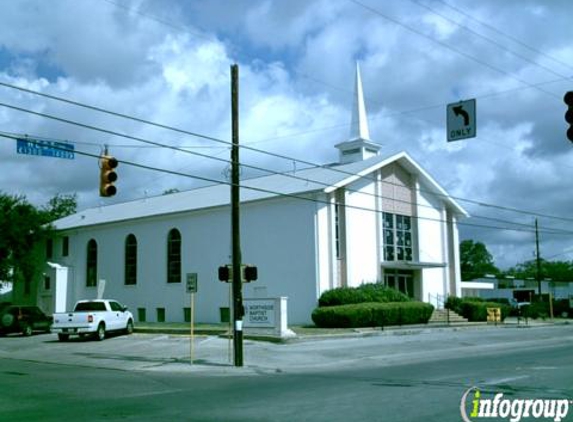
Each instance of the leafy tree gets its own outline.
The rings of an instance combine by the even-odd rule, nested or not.
[[[481,277],[487,274],[499,274],[499,269],[494,265],[494,261],[486,246],[481,242],[476,242],[472,240],[463,240],[460,245],[460,261],[462,280],[470,280]]]
[[[33,280],[43,270],[46,240],[53,235],[53,229],[50,223],[55,220],[75,212],[76,208],[76,195],[58,195],[50,200],[43,208],[37,208],[28,202],[25,196],[8,195],[0,192],[0,280],[18,282]]]
[[[75,213],[77,209],[77,194],[69,195],[58,194],[49,200],[47,204],[42,209],[45,214],[46,212],[46,217],[49,222],[62,218]]]
[[[573,281],[573,262],[567,261],[548,261],[541,259],[540,262],[540,273],[541,279],[549,278],[553,281]],[[537,265],[536,260],[530,260],[516,265],[515,267],[510,268],[507,272],[508,275],[512,275],[520,279],[537,278]]]

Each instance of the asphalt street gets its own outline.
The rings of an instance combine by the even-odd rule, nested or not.
[[[460,402],[465,390],[477,385],[485,393],[500,392],[512,398],[573,398],[572,326],[517,329],[487,328],[460,330],[424,330],[391,335],[308,341],[285,344],[250,342],[245,343],[245,368],[234,368],[228,364],[227,340],[205,337],[195,339],[196,361],[194,365],[189,364],[189,338],[177,336],[147,335],[119,336],[100,342],[89,341],[57,342],[52,334],[25,338],[12,336],[0,339],[0,421],[11,421],[290,421],[460,421]],[[573,420],[573,408],[565,420]],[[486,420],[510,420],[490,418]]]

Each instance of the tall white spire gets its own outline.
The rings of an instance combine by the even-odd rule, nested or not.
[[[367,114],[364,99],[359,63],[356,61],[355,85],[354,102],[352,112],[352,116],[350,132],[350,140],[359,139],[369,140],[370,139]]]
[[[335,145],[339,152],[339,164],[345,164],[364,160],[378,155],[380,150],[380,145],[371,141],[369,132],[367,115],[365,105],[359,65],[357,61],[356,65],[355,86],[355,95],[352,113],[350,136],[349,140]]]

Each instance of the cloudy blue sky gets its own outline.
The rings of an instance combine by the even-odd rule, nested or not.
[[[237,63],[240,68],[241,143],[319,164],[337,161],[336,144],[349,138],[355,61],[360,61],[372,140],[381,143],[383,154],[406,150],[474,216],[460,225],[461,237],[485,242],[501,268],[534,258],[534,218],[540,219],[542,256],[552,259],[573,259],[573,151],[565,133],[563,93],[573,88],[573,26],[571,22],[573,7],[570,1],[356,0],[201,0],[3,0],[0,18],[0,82],[15,85],[224,140],[230,140],[230,64]],[[228,159],[229,151],[224,144],[143,124],[0,86],[0,131],[74,142],[76,149],[99,155],[105,143],[119,159],[224,180],[228,164],[209,157]],[[201,183],[192,179],[121,166],[118,195],[110,200],[98,198],[98,167],[95,159],[77,155],[74,161],[17,155],[14,140],[0,138],[0,191],[23,195],[40,205],[57,193],[78,193],[80,208],[160,194],[169,188],[190,189]],[[469,140],[446,143],[446,104],[469,98],[477,98],[478,137]],[[6,104],[154,141],[186,148],[203,156],[144,146],[134,141],[6,107]],[[280,171],[294,170],[294,162],[245,151],[241,158],[247,163]]]

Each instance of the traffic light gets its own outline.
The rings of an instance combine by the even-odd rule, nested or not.
[[[225,266],[220,266],[218,269],[218,275],[219,281],[225,282],[229,282],[232,277],[231,266],[227,265]]]
[[[243,271],[243,278],[245,282],[247,282],[256,281],[258,277],[258,270],[256,266],[249,265],[245,265]]]
[[[105,197],[109,197],[113,196],[117,193],[117,189],[114,185],[118,178],[116,171],[114,170],[118,165],[118,161],[114,157],[107,155],[102,155],[100,158],[100,196]]]
[[[249,282],[257,280],[258,276],[258,270],[256,266],[241,264],[241,282]],[[232,265],[226,265],[218,267],[218,277],[219,281],[226,282],[231,282],[233,277]]]
[[[573,141],[573,91],[568,91],[565,95],[563,100],[568,107],[568,109],[566,113],[565,114],[565,119],[569,124],[570,125],[567,131],[567,137],[572,143]]]

